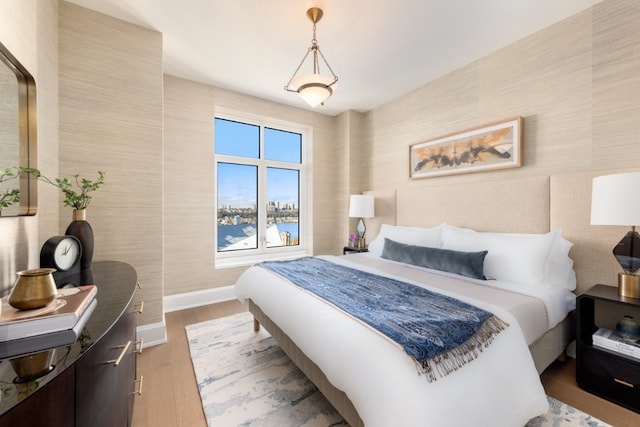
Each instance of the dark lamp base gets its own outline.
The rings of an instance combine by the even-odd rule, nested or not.
[[[632,298],[640,298],[640,276],[636,275],[620,273],[618,276],[618,293],[620,296]]]

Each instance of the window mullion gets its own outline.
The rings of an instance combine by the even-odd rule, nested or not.
[[[235,114],[229,117],[221,118],[222,122],[216,122],[216,133],[220,124],[220,140],[221,152],[215,152],[215,165],[216,179],[219,178],[219,165],[225,163],[255,167],[252,173],[256,174],[256,196],[255,228],[257,244],[254,249],[249,247],[243,249],[240,244],[230,250],[222,249],[217,251],[216,257],[222,260],[225,267],[245,263],[258,259],[278,259],[283,256],[292,256],[307,250],[307,227],[304,221],[309,218],[308,205],[310,198],[306,194],[310,189],[307,182],[306,172],[307,152],[306,142],[309,129],[302,129],[285,122],[266,122],[256,117],[243,117]],[[280,214],[279,203],[275,203],[275,212],[269,211],[268,195],[276,202],[282,202],[289,196],[286,177],[295,175],[297,170],[298,182],[298,196],[293,198],[293,203],[297,204],[297,225],[292,227],[287,224],[295,224],[288,213]],[[242,139],[239,143],[259,138],[258,148],[245,157],[243,149],[234,144],[230,127],[237,125]],[[224,182],[224,188],[238,189],[225,197],[232,201],[236,195],[241,195],[248,184],[243,186],[241,179]],[[230,240],[241,236],[236,229],[221,230],[226,224],[235,225],[228,222],[231,217],[224,216],[224,223],[216,228],[216,233],[227,233],[225,239]],[[266,241],[268,234],[275,231],[268,229],[268,220],[283,225],[284,231],[278,226],[279,231],[283,234],[270,243]],[[295,137],[289,134],[299,135],[299,162],[296,162],[296,151],[283,152],[281,147],[296,143]],[[298,234],[296,241],[289,244],[289,240],[281,244],[280,237],[288,232],[294,237]],[[219,243],[220,247],[226,248],[225,243]],[[221,172],[228,176],[234,176],[226,172]],[[253,126],[253,136],[251,136],[251,126]],[[235,123],[224,122],[225,119]],[[215,199],[220,200],[218,193]],[[214,147],[218,145],[216,139]],[[280,169],[285,171],[273,171]]]
[[[266,168],[263,162],[261,160],[258,170],[259,177],[258,188],[258,228],[259,248],[262,252],[266,250],[266,241],[267,233],[266,229],[267,215],[266,184]]]

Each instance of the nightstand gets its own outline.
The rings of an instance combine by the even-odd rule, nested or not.
[[[361,248],[348,246],[344,246],[343,249],[343,255],[344,255],[352,253],[361,253],[368,252],[368,247]]]
[[[576,349],[576,379],[579,386],[585,390],[632,410],[640,413],[640,359],[631,357],[612,351],[593,346],[592,334],[601,327],[614,330],[617,322],[625,315],[631,315],[640,320],[640,299],[628,298],[619,296],[616,287],[601,285],[596,285],[577,298],[576,306],[577,324]]]

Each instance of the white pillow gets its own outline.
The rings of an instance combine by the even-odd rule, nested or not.
[[[575,290],[577,284],[575,272],[573,269],[573,261],[568,255],[573,243],[561,237],[559,237],[551,250],[546,265],[545,283],[552,286],[560,286],[565,287],[571,291]]]
[[[437,248],[441,246],[441,226],[430,228],[395,226],[386,224],[382,224],[379,234],[370,242],[368,248],[369,252],[381,256],[384,246],[385,238],[404,244]]]
[[[552,248],[560,237],[561,233],[559,230],[544,234],[489,233],[460,228],[448,225],[442,228],[442,248],[461,251],[472,252],[487,250],[488,254],[485,259],[484,270],[486,277],[534,285],[545,284],[547,271],[547,261]]]

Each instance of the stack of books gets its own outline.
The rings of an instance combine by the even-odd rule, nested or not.
[[[98,290],[94,284],[72,288],[58,289],[58,296],[45,307],[31,310],[18,310],[8,305],[8,296],[2,297],[2,306],[0,316],[0,359],[7,358],[71,344],[75,342],[89,319],[97,304],[96,295]]]
[[[640,344],[625,340],[618,334],[614,331],[600,327],[592,336],[593,346],[628,356],[633,358],[640,359]]]

